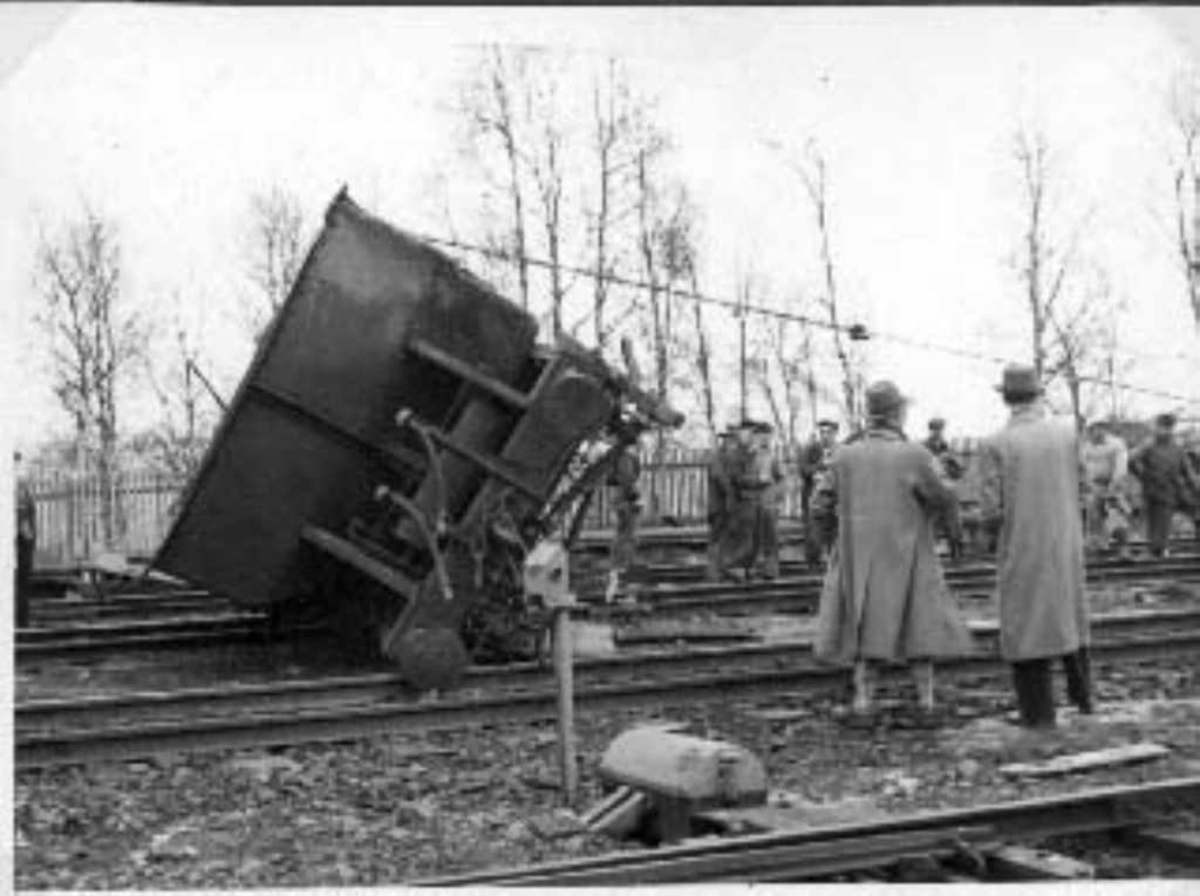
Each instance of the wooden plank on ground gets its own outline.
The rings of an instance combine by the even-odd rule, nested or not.
[[[1167,756],[1171,751],[1163,746],[1151,743],[1136,743],[1112,748],[1058,756],[1043,762],[1009,764],[1000,767],[1000,773],[1015,777],[1047,777],[1067,774],[1099,768],[1149,761]]]
[[[1061,854],[1019,845],[1003,845],[986,851],[989,873],[996,878],[1004,880],[1062,880],[1091,879],[1095,877],[1095,870],[1092,865]]]

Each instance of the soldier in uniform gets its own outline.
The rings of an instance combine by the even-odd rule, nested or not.
[[[36,540],[36,510],[33,495],[20,470],[22,457],[20,453],[14,453],[14,477],[16,481],[15,508],[16,513],[14,587],[15,621],[16,628],[27,628],[29,623],[30,586]]]
[[[771,580],[779,577],[779,552],[778,521],[783,492],[784,473],[781,465],[772,450],[771,438],[774,430],[768,423],[755,423],[754,478],[751,492],[757,495],[758,511],[755,542],[755,558],[762,562],[762,577]]]
[[[612,603],[621,587],[621,578],[627,574],[635,559],[638,520],[641,510],[639,484],[641,465],[638,450],[639,444],[635,441],[624,446],[615,458],[608,480],[616,517],[614,537],[610,555],[611,561],[605,601]]]
[[[724,534],[729,521],[732,498],[732,490],[728,470],[728,463],[734,440],[734,432],[730,427],[718,435],[708,467],[708,499],[707,518],[709,529],[708,554],[708,577],[710,581],[719,581],[724,575],[725,571],[721,562]]]
[[[758,482],[754,424],[745,419],[734,429],[734,436],[728,449],[723,456],[723,470],[726,486],[723,505],[724,517],[720,538],[716,550],[715,565],[717,577],[728,577],[731,567],[741,567],[747,572],[753,566],[757,549],[760,497],[756,490]]]
[[[823,561],[826,546],[817,535],[818,527],[813,516],[813,496],[823,474],[829,467],[834,450],[837,446],[838,422],[824,418],[817,423],[818,437],[803,447],[798,465],[801,479],[801,499],[804,522],[805,561],[811,566],[817,566]]]
[[[1185,508],[1191,495],[1197,490],[1197,481],[1183,450],[1174,439],[1175,415],[1167,413],[1158,415],[1153,438],[1133,451],[1129,459],[1129,470],[1141,480],[1147,524],[1147,537],[1151,554],[1157,557],[1166,556],[1171,524],[1174,514]]]

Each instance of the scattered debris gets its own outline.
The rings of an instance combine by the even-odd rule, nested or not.
[[[792,708],[769,708],[747,711],[746,716],[769,722],[785,723],[812,717],[812,711],[806,708],[794,707]]]
[[[282,756],[263,755],[237,758],[230,761],[229,765],[232,769],[245,772],[255,778],[261,783],[268,783],[277,772],[284,776],[296,774],[303,767],[293,760]]]
[[[552,812],[539,814],[526,819],[529,826],[539,837],[548,840],[564,839],[586,832],[589,827],[573,812],[566,809],[560,809]]]

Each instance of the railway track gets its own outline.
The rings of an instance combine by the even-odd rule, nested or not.
[[[549,671],[533,663],[513,666],[473,668],[461,690],[445,696],[417,698],[407,695],[397,676],[376,674],[337,679],[109,697],[17,703],[14,718],[16,767],[26,768],[109,759],[129,759],[156,753],[341,740],[439,727],[545,719],[555,714],[556,698]],[[845,671],[813,662],[808,641],[640,653],[580,661],[576,667],[576,700],[582,709],[605,710],[657,703],[792,694],[842,681]],[[1095,618],[1093,652],[1097,664],[1200,655],[1200,610],[1114,614]],[[980,621],[972,627],[979,643],[979,653],[938,666],[940,678],[1004,671],[996,652],[996,625]]]
[[[168,592],[122,594],[99,599],[94,598],[72,599],[43,599],[33,601],[30,610],[35,629],[78,623],[151,618],[164,615],[178,615],[194,612],[212,612],[220,610],[232,610],[233,606],[229,601],[214,596],[206,590],[178,588]]]
[[[201,647],[260,640],[271,636],[266,613],[236,610],[210,599],[204,614],[187,611],[194,601],[203,601],[204,592],[188,591],[175,595],[132,595],[123,597],[125,611],[137,606],[154,607],[157,614],[161,602],[179,598],[181,610],[161,619],[143,618],[126,621],[108,620],[77,622],[17,630],[16,647],[17,662],[43,661],[123,651]],[[709,583],[668,581],[638,592],[636,606],[603,607],[593,598],[581,612],[598,619],[626,617],[634,613],[656,618],[698,615],[804,614],[816,612],[823,578],[810,574],[767,581]],[[1200,554],[1134,564],[1099,561],[1088,565],[1088,584],[1150,582],[1163,579],[1200,582]],[[946,583],[963,598],[989,598],[995,583],[993,566],[973,565],[947,569]],[[287,628],[288,633],[313,630],[315,626]],[[730,628],[730,637],[740,637],[737,628]]]
[[[267,616],[260,612],[231,610],[214,614],[192,614],[164,619],[135,620],[116,623],[89,623],[49,628],[20,629],[16,634],[16,657],[19,663],[79,658],[142,650],[168,650],[266,641],[281,635],[313,630],[312,626],[296,627],[272,632]]]
[[[929,882],[992,881],[1037,875],[1036,863],[1014,872],[1010,844],[1036,844],[1051,838],[1114,834],[1148,849],[1164,849],[1165,840],[1142,819],[1165,808],[1200,805],[1200,776],[1145,784],[1092,790],[1063,796],[883,818],[862,823],[728,838],[636,852],[624,852],[535,866],[473,873],[409,882],[415,886],[602,886],[730,882],[761,883],[824,880],[874,874],[903,862],[921,861]],[[1043,879],[1055,879],[1052,866],[1043,864]],[[1193,846],[1190,859],[1193,868],[1200,854]]]

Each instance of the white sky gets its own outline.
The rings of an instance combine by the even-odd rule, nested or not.
[[[25,445],[67,424],[52,395],[42,339],[31,321],[39,303],[30,281],[37,235],[77,213],[82,197],[118,221],[130,296],[153,313],[178,289],[190,320],[203,324],[211,367],[224,389],[231,390],[250,355],[237,304],[249,295],[243,239],[250,193],[276,184],[296,194],[314,222],[342,182],[358,202],[403,228],[445,232],[428,184],[437,172],[454,177],[451,121],[441,106],[479,42],[495,40],[549,45],[579,58],[612,53],[626,58],[639,88],[660,96],[663,121],[678,143],[677,166],[703,212],[705,291],[732,296],[736,264],[748,258],[773,281],[777,298],[819,281],[812,217],[797,181],[761,143],[767,137],[798,147],[817,136],[829,157],[835,247],[845,295],[862,319],[884,331],[1009,357],[1028,353],[1021,285],[1007,261],[1020,236],[1011,136],[1019,115],[1041,119],[1061,160],[1067,218],[1095,205],[1091,246],[1130,305],[1120,330],[1137,363],[1129,381],[1182,394],[1200,394],[1200,339],[1192,322],[1171,241],[1164,84],[1194,48],[1178,26],[1197,26],[1191,10],[1086,9],[402,9],[213,9],[90,5],[69,10],[4,4],[0,10],[0,265],[5,337],[6,429]],[[981,434],[1004,418],[992,389],[998,368],[872,342],[869,368],[917,397],[915,428],[932,412],[948,415],[953,432]],[[732,361],[732,327],[714,317],[724,362]],[[723,384],[722,411],[737,401],[733,379]],[[143,422],[153,404],[131,404],[131,422]],[[1163,403],[1141,399],[1134,406],[1150,414]]]

